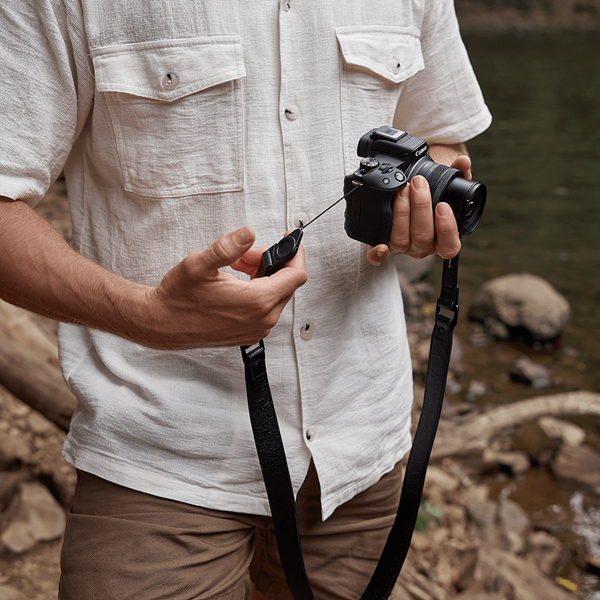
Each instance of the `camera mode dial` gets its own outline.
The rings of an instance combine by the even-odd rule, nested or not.
[[[379,166],[379,161],[372,157],[365,157],[360,162],[360,166],[359,170],[360,174],[364,174]]]

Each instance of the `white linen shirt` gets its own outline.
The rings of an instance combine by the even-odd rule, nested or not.
[[[290,230],[312,218],[342,195],[344,175],[357,169],[357,140],[370,129],[391,124],[434,143],[464,142],[487,128],[491,119],[461,41],[452,0],[346,0],[311,2],[304,0],[3,0],[0,12],[1,69],[0,88],[0,194],[35,205],[64,167],[73,222],[72,246],[78,251],[121,277],[155,287],[167,271],[191,252],[206,248],[218,237],[246,224],[256,229],[257,245],[270,246]],[[298,290],[265,342],[268,374],[296,492],[313,457],[321,485],[323,518],[392,469],[410,448],[411,365],[398,280],[391,260],[378,269],[367,264],[365,246],[345,236],[342,204],[307,228],[304,238],[309,282]],[[149,349],[107,333],[71,325],[61,325],[59,339],[63,376],[79,400],[64,447],[64,457],[77,468],[140,491],[204,507],[268,515],[269,510],[247,414],[243,367],[239,348],[169,351]]]

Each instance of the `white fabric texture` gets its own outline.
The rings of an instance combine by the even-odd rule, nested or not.
[[[255,228],[258,246],[270,246],[291,228],[298,213],[313,217],[342,195],[343,177],[358,167],[356,148],[359,138],[372,128],[391,124],[431,142],[454,143],[468,140],[488,127],[491,119],[462,43],[451,0],[321,1],[292,0],[287,11],[275,0],[126,0],[3,0],[0,9],[0,125],[0,194],[35,204],[64,167],[73,221],[72,246],[121,277],[155,287],[167,271],[190,252],[205,248],[221,235],[247,224]],[[365,247],[345,235],[341,205],[308,227],[304,235],[309,281],[295,295],[265,343],[269,378],[295,489],[301,485],[312,455],[321,482],[323,518],[392,469],[410,448],[411,366],[399,284],[391,260],[378,269],[367,264]],[[61,324],[59,340],[63,373],[79,402],[64,449],[65,458],[76,467],[134,489],[204,507],[268,515],[269,511],[247,414],[242,358],[238,348],[173,351],[150,350],[107,333]],[[309,323],[314,337],[304,340],[299,333]]]

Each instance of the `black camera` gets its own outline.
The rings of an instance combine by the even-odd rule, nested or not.
[[[370,131],[359,140],[357,152],[362,158],[358,171],[344,178],[344,191],[346,195],[345,229],[349,237],[373,246],[389,243],[392,226],[392,209],[396,192],[404,188],[415,175],[422,175],[428,181],[432,197],[433,209],[441,201],[448,203],[452,209],[458,225],[459,234],[471,234],[481,219],[486,199],[486,187],[482,183],[465,179],[460,171],[434,162],[429,155],[429,147],[425,141],[400,130],[385,126]]]

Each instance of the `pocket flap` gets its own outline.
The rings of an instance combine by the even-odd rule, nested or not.
[[[102,92],[122,92],[138,96],[171,102],[187,95],[246,75],[240,38],[236,36],[168,40],[111,46],[95,49],[91,53],[95,73],[97,89]]]
[[[389,26],[355,26],[336,29],[336,35],[346,63],[365,68],[394,83],[400,83],[424,68],[424,64],[418,30],[411,27],[406,28]]]

